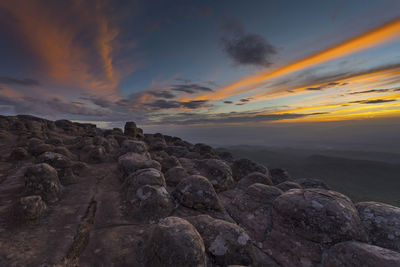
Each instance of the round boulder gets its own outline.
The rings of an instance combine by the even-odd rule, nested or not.
[[[127,152],[132,152],[142,154],[147,152],[147,146],[144,142],[140,141],[130,140],[126,140],[122,142],[121,148],[122,154],[129,153]]]
[[[227,163],[221,160],[215,159],[206,159],[204,160],[195,160],[195,168],[200,174],[208,179],[214,187],[217,192],[220,192],[228,189],[233,183],[232,173],[231,169]]]
[[[300,179],[296,179],[294,182],[298,183],[302,188],[316,188],[329,190],[330,188],[322,181],[318,179],[304,178]]]
[[[352,240],[366,241],[367,237],[360,220],[358,213],[351,200],[345,196],[337,192],[320,189],[293,189],[276,198],[273,204],[273,212],[272,214],[274,229],[285,232],[289,232],[308,240],[315,242],[326,244],[332,244],[343,241]]]
[[[176,166],[176,167],[171,168],[164,174],[166,182],[168,186],[175,186],[185,178],[189,175],[183,167]]]
[[[238,181],[247,175],[254,172],[259,172],[263,174],[269,175],[269,172],[267,168],[262,165],[248,159],[239,159],[234,161],[231,167],[232,167],[233,178],[237,181]]]
[[[271,179],[274,184],[279,184],[286,181],[290,181],[291,179],[291,178],[289,174],[286,170],[279,168],[275,168],[270,170],[271,178]]]
[[[16,214],[16,219],[21,222],[30,222],[39,220],[46,212],[47,208],[47,206],[39,195],[33,195],[31,196],[21,197],[16,204],[14,208],[15,216]]]
[[[253,249],[250,238],[242,228],[235,224],[222,220],[213,218],[207,215],[198,215],[200,216],[190,217],[187,219],[194,225],[201,236],[203,238],[207,254],[208,254],[212,264],[219,266],[234,265],[236,264],[241,265],[251,265],[253,260],[252,257],[253,253],[252,249]]]
[[[248,187],[246,191],[240,194],[226,207],[228,212],[235,221],[249,233],[254,240],[261,241],[265,239],[267,233],[271,230],[272,226],[271,210],[273,201],[282,194],[281,190],[275,187],[266,185],[264,184],[256,183]]]
[[[212,185],[205,177],[198,175],[193,175],[183,179],[176,187],[172,195],[184,206],[198,210],[221,210],[222,208],[220,202],[216,193]]]
[[[362,222],[369,236],[369,242],[375,245],[386,248],[394,250],[400,252],[400,208],[396,207],[386,204],[374,202],[361,202],[356,204],[357,209]]]
[[[47,202],[56,202],[59,198],[61,191],[62,187],[58,178],[57,171],[52,167],[46,163],[41,163],[28,167],[25,173],[25,188],[27,192],[32,194],[39,195]]]
[[[280,183],[277,185],[275,186],[285,192],[291,189],[301,189],[302,187],[297,183],[289,181],[285,181],[285,182]]]
[[[323,265],[325,267],[351,267],[355,266],[372,267],[393,267],[400,266],[400,253],[380,247],[358,242],[347,241],[337,244],[329,249],[327,255],[324,260]]]
[[[147,243],[145,248],[146,266],[153,267],[173,266],[188,267],[202,267],[206,266],[206,261],[204,244],[202,238],[193,226],[186,220],[176,217],[169,217],[164,219],[163,219],[155,226]]]
[[[245,190],[248,187],[253,184],[258,183],[268,185],[273,185],[271,180],[269,176],[261,173],[259,172],[254,172],[249,174],[244,177],[238,182],[236,187],[239,189]]]

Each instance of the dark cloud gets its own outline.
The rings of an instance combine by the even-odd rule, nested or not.
[[[222,103],[228,104],[232,104],[234,102],[230,101],[225,101]]]
[[[265,67],[271,65],[270,59],[272,55],[276,54],[277,52],[276,48],[267,41],[263,36],[256,34],[246,33],[243,27],[239,21],[235,20],[226,19],[222,27],[228,34],[228,36],[221,38],[223,49],[226,53],[236,64],[243,65],[251,65]]]
[[[199,84],[197,84],[191,83],[193,84],[188,84],[172,85],[170,88],[170,90],[174,91],[183,92],[187,93],[192,94],[200,92],[210,92],[214,90],[209,87],[203,86]]]
[[[238,101],[245,103],[243,102],[248,102],[252,99],[250,98],[243,98]]]
[[[171,99],[175,97],[175,95],[169,91],[165,90],[161,90],[163,91],[150,91],[149,94],[159,98],[164,98]]]
[[[181,105],[186,108],[191,109],[196,109],[202,107],[206,106],[204,105],[209,101],[207,100],[192,100],[194,101],[185,102],[181,102]]]
[[[318,91],[334,87],[347,85],[348,83],[331,82],[317,87],[310,87],[305,90],[314,91]]]
[[[376,99],[374,100],[364,100],[349,102],[351,103],[368,104],[374,104],[390,102],[397,101],[394,99]]]
[[[10,84],[26,86],[36,86],[40,85],[39,81],[34,79],[28,78],[21,78],[23,79],[11,77],[5,76],[0,76],[0,83],[5,84]]]
[[[393,92],[400,91],[400,88],[396,88],[398,89],[375,89],[363,91],[351,92],[350,95],[364,94],[373,93],[378,93]]]
[[[146,105],[151,107],[154,109],[166,109],[181,108],[196,109],[204,106],[208,101],[206,100],[195,100],[186,102],[176,101],[171,100],[171,101],[160,99],[147,104]]]

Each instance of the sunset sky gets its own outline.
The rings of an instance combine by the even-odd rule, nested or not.
[[[39,0],[0,1],[0,115],[31,114],[52,119],[66,119],[96,123],[102,127],[121,127],[124,121],[132,120],[149,131],[169,132],[212,142],[247,143],[237,138],[257,139],[264,144],[263,137],[273,132],[275,140],[296,142],[296,132],[307,139],[329,132],[333,141],[335,134],[330,129],[336,129],[343,139],[359,131],[365,135],[367,130],[370,140],[378,135],[385,140],[398,134],[400,117],[400,0],[273,1],[133,1],[79,0],[61,1]],[[360,124],[359,130],[348,130]],[[370,129],[379,127],[383,132]]]

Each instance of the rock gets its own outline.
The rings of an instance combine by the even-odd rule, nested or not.
[[[214,219],[207,215],[201,215],[187,218],[196,228],[203,239],[207,254],[208,254],[212,264],[220,265],[224,266],[229,265],[251,265],[253,261],[252,257],[253,249],[250,238],[242,228],[235,224],[218,219]]]
[[[142,169],[135,172],[128,176],[125,182],[125,189],[126,187],[128,191],[127,195],[131,193],[136,194],[137,189],[142,186],[145,185],[166,186],[165,179],[163,175],[159,170],[151,168],[147,168],[149,169]]]
[[[184,206],[198,210],[222,210],[221,204],[215,191],[212,185],[205,177],[198,175],[193,175],[183,179],[176,187],[172,195]]]
[[[279,184],[286,181],[290,181],[291,179],[290,175],[289,174],[286,170],[280,168],[270,169],[271,179],[274,184]]]
[[[28,150],[31,154],[35,156],[39,156],[41,154],[45,152],[49,152],[54,150],[54,146],[52,145],[41,143],[36,146],[32,147],[29,147],[29,150]]]
[[[37,163],[46,163],[57,169],[64,168],[68,168],[72,166],[70,159],[65,156],[64,155],[53,152],[43,152],[37,159]]]
[[[183,157],[189,152],[187,148],[183,146],[167,146],[165,150],[170,156],[174,156],[178,158]]]
[[[45,141],[48,145],[49,144],[56,146],[60,146],[63,145],[63,141],[62,139],[57,137],[52,137],[54,138],[50,138]]]
[[[211,146],[201,143],[197,143],[199,144],[195,144],[193,148],[194,152],[197,152],[202,155],[210,154],[213,155],[217,155],[217,153]]]
[[[167,152],[161,151],[159,152],[153,153],[151,154],[152,158],[160,163],[162,167],[162,171],[165,172],[169,170],[169,169],[177,166],[181,166],[180,162],[179,161],[175,156],[171,156],[166,153]]]
[[[233,155],[231,155],[233,154],[227,151],[217,151],[217,155],[223,160],[230,163],[233,163],[234,159]]]
[[[63,146],[57,146],[53,151],[53,152],[64,155],[65,156],[71,159],[72,158],[75,156],[69,151],[69,149]]]
[[[124,128],[124,134],[127,136],[133,137],[135,138],[138,133],[138,132],[135,122],[126,122]]]
[[[257,183],[268,185],[273,185],[271,180],[269,176],[261,173],[259,172],[254,172],[247,175],[240,180],[239,181],[236,186],[236,188],[244,190],[251,185]]]
[[[190,223],[183,219],[176,217],[169,217],[160,221],[154,228],[146,245],[145,250],[146,266],[151,267],[167,267],[171,266],[188,267],[202,267],[206,266],[205,250],[203,241],[196,229]]]
[[[40,195],[45,201],[50,203],[55,202],[59,199],[61,193],[62,187],[58,178],[57,171],[52,167],[46,163],[40,163],[27,168],[25,175],[25,188],[27,192],[31,194]]]
[[[14,211],[16,216],[16,219],[20,222],[34,222],[40,220],[41,217],[43,217],[47,210],[47,206],[39,195],[33,195],[31,196],[21,197],[18,201],[14,207]]]
[[[133,152],[135,153],[142,154],[147,152],[147,146],[144,142],[140,141],[130,140],[124,140],[121,146],[121,150],[122,154],[125,154],[129,152]]]
[[[25,148],[19,147],[17,148],[15,148],[11,153],[9,157],[9,160],[23,160],[29,157],[28,153]]]
[[[257,241],[263,241],[267,235],[267,234],[272,228],[272,222],[271,213],[273,201],[282,194],[282,191],[275,187],[258,183],[256,183],[248,187],[246,191],[238,195],[226,208],[228,212],[235,221],[248,232],[253,239]]]
[[[195,167],[200,174],[208,179],[214,187],[217,192],[220,192],[228,189],[233,183],[232,173],[231,169],[228,164],[221,160],[215,159],[208,159],[204,160],[195,160]]]
[[[95,163],[99,163],[104,162],[104,161],[106,157],[106,152],[104,147],[102,146],[94,146],[90,151],[88,155],[88,158],[89,162]]]
[[[332,244],[343,241],[352,240],[367,241],[367,236],[362,225],[356,209],[350,199],[343,195],[337,192],[320,189],[293,189],[276,198],[273,204],[273,221],[274,229],[279,229],[279,231],[293,233],[307,240],[324,244]]]
[[[237,181],[238,181],[247,175],[254,172],[259,172],[263,174],[269,175],[269,172],[267,168],[263,166],[248,159],[239,159],[234,161],[231,168],[232,168],[233,178]]]
[[[89,168],[87,164],[83,162],[79,161],[75,162],[73,162],[71,168],[74,174],[80,176],[84,170],[88,169]]]
[[[358,242],[347,241],[337,244],[328,250],[327,255],[324,260],[323,267],[351,267],[355,266],[372,267],[395,267],[400,266],[400,253],[380,247]]]
[[[306,178],[302,178],[304,179],[296,179],[294,182],[298,183],[302,188],[316,188],[329,190],[330,189],[323,181],[316,179]]]
[[[127,199],[130,205],[129,213],[135,218],[141,221],[156,221],[167,216],[173,211],[174,205],[171,198],[169,194],[164,186],[146,184],[138,188],[135,193],[130,189],[128,190]]]
[[[287,191],[291,189],[302,189],[302,187],[297,183],[289,181],[285,181],[285,182],[280,183],[275,186],[283,191]]]
[[[153,168],[159,170],[161,170],[161,166],[157,161],[151,160],[149,155],[147,154],[141,154],[130,152],[119,157],[118,162],[119,169],[120,169],[124,176],[126,176],[138,170],[142,169]]]
[[[171,168],[164,174],[166,182],[168,186],[172,186],[174,187],[185,178],[189,176],[189,175],[184,168],[177,166],[172,168]]]
[[[369,236],[369,241],[371,244],[390,249],[400,252],[400,208],[385,204],[381,203],[373,202],[361,202],[356,204],[356,207],[359,213],[360,219],[366,230]]]

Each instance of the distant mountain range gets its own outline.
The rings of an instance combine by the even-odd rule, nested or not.
[[[243,145],[220,148],[220,149],[230,151],[234,156],[249,158],[271,168],[283,168],[289,171],[289,172],[294,179],[301,178],[314,178],[323,180],[333,189],[343,193],[349,196],[355,201],[377,201],[400,206],[400,154],[379,152],[363,151],[318,150],[311,150],[284,148],[247,146]]]

